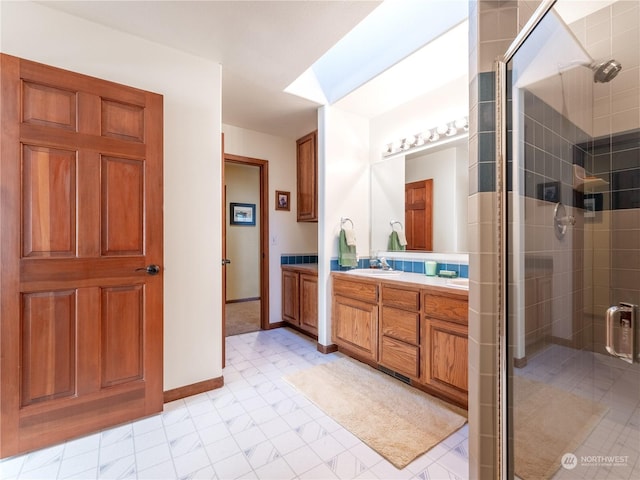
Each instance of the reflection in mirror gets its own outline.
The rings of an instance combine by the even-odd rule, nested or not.
[[[468,138],[464,137],[454,142],[409,154],[388,157],[372,165],[371,176],[372,214],[371,251],[389,251],[389,241],[392,231],[390,221],[400,221],[406,229],[405,202],[405,185],[422,180],[433,179],[432,231],[432,251],[440,253],[462,253],[467,251],[468,146]],[[409,247],[409,251],[417,251]]]

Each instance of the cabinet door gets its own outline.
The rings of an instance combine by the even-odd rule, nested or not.
[[[378,317],[378,306],[357,300],[336,295],[334,296],[332,321],[333,327],[333,337],[332,341],[341,347],[357,356],[377,361]]]
[[[426,345],[424,358],[425,362],[425,383],[443,392],[448,396],[457,400],[463,405],[467,406],[468,382],[468,331],[467,327],[457,324],[430,318],[425,318]]]
[[[297,221],[317,221],[317,133],[313,132],[297,140]]]
[[[282,319],[295,325],[299,325],[299,273],[287,270],[282,270]]]
[[[300,325],[304,330],[317,335],[318,317],[318,283],[317,276],[306,274],[300,274],[300,280],[299,284],[300,288]]]

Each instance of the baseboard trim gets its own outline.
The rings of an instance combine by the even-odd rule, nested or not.
[[[317,344],[317,351],[322,352],[320,353],[326,354],[333,353],[338,351],[338,345],[335,344],[325,345],[318,343]]]
[[[270,323],[267,324],[266,328],[263,329],[268,330],[284,327],[285,326],[285,322],[281,321],[280,322]]]
[[[206,392],[212,390],[220,388],[224,385],[224,377],[219,377],[203,381],[166,391],[163,392],[164,399],[164,403],[168,403],[180,399]]]
[[[236,303],[249,302],[253,301],[260,300],[260,297],[252,297],[248,298],[236,299],[230,300],[226,300],[225,304]]]

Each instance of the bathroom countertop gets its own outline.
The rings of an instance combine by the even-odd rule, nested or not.
[[[289,269],[299,271],[303,271],[311,273],[317,274],[318,269],[318,265],[314,263],[313,264],[309,263],[302,263],[300,264],[281,264],[281,269]]]
[[[375,269],[354,269],[349,271],[331,272],[335,275],[340,276],[345,275],[352,278],[357,277],[370,280],[397,283],[408,284],[421,287],[432,287],[463,295],[468,295],[468,287],[462,287],[454,283],[461,280],[460,278],[453,279],[431,276],[427,276],[423,274],[399,271],[383,271]]]

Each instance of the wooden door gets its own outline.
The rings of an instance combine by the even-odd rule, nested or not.
[[[432,238],[433,220],[432,222],[433,196],[433,179],[429,179],[405,184],[405,231],[407,239],[407,250],[414,250],[429,251],[433,250]]]
[[[1,382],[0,457],[12,456],[163,410],[162,365],[163,332],[162,247],[162,96],[8,56],[0,55],[1,102],[0,199],[0,316]]]

